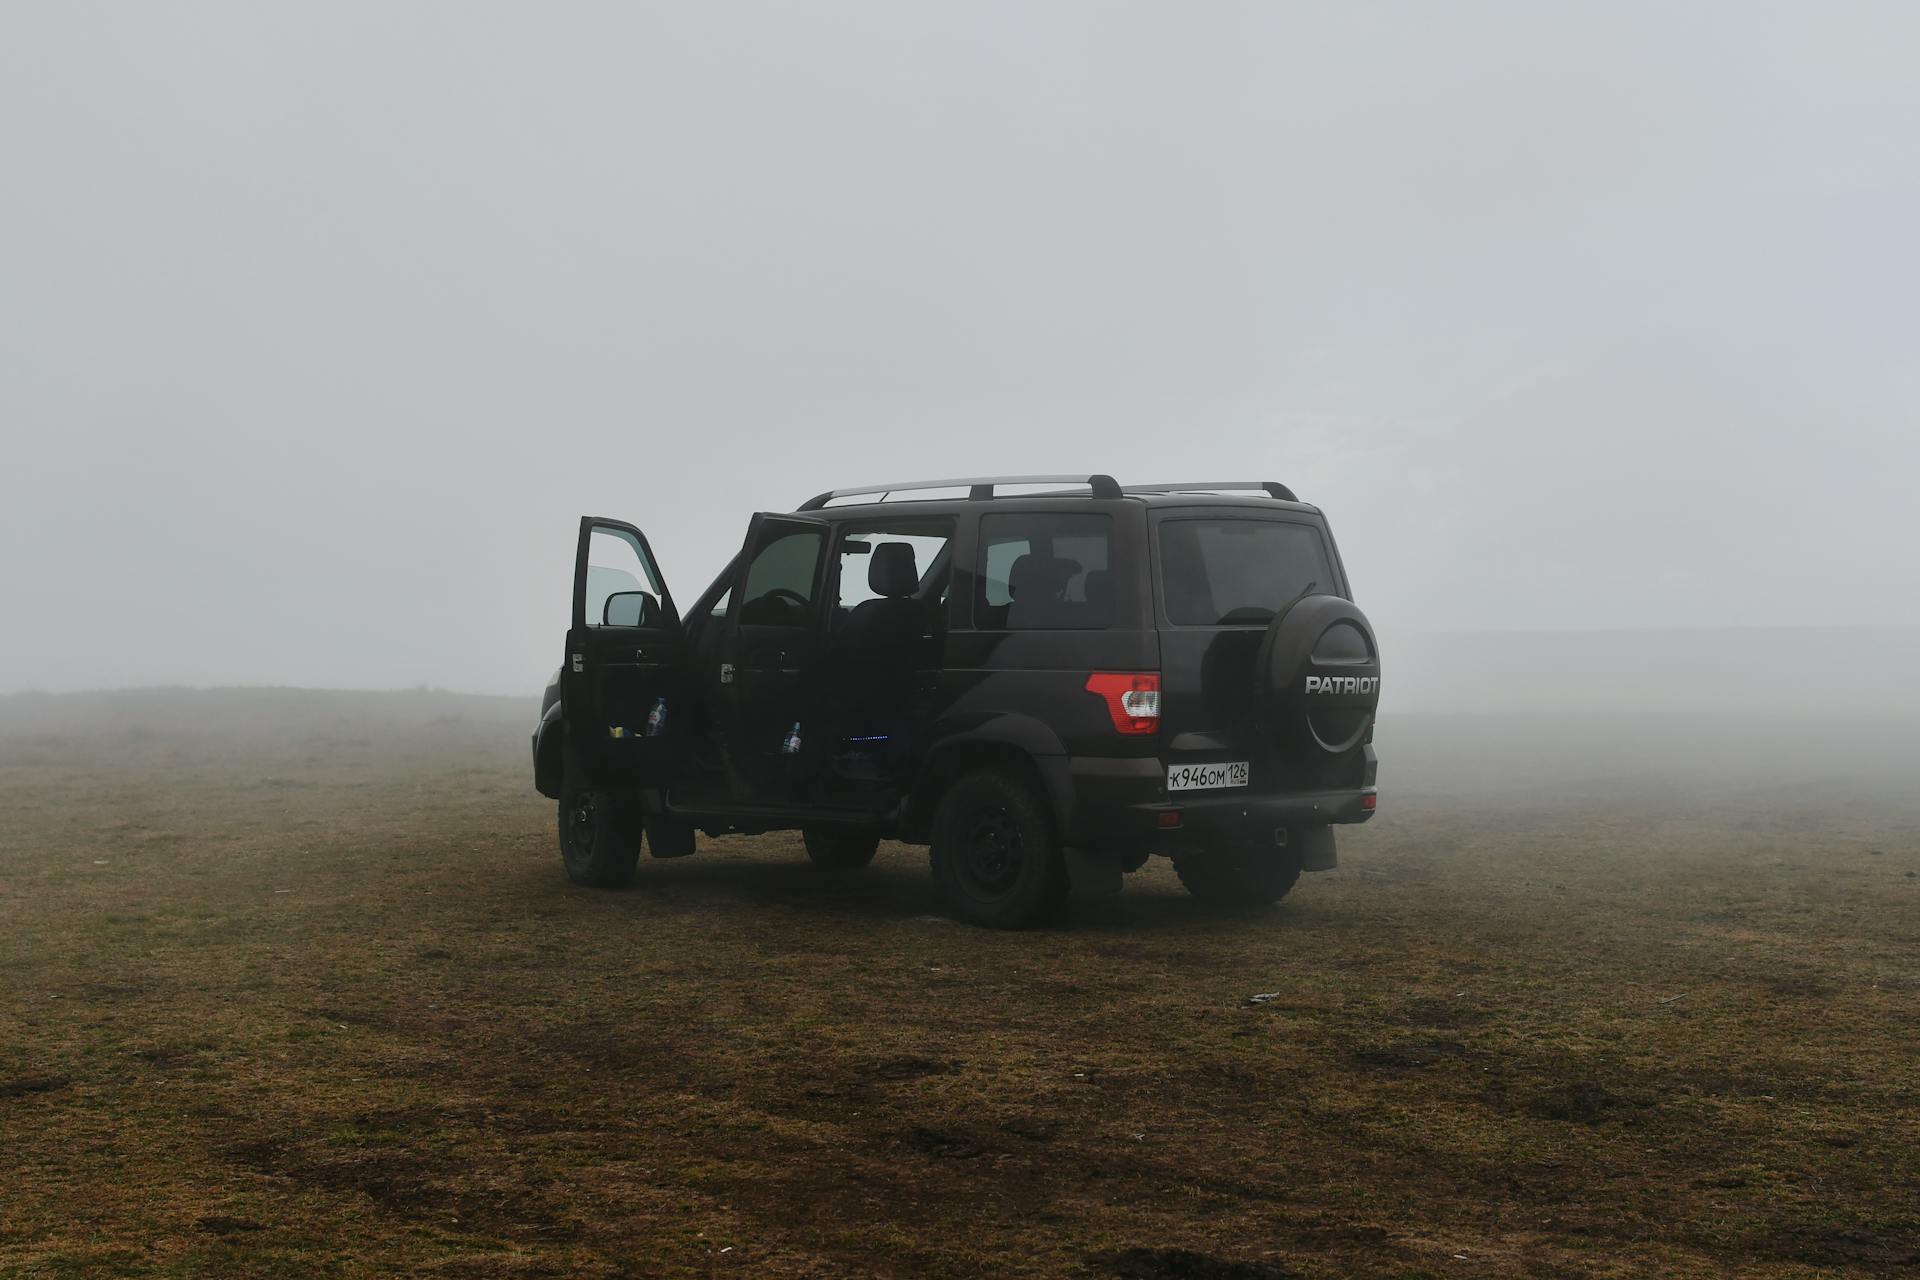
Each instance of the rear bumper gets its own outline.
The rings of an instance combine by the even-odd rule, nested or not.
[[[1377,791],[1372,784],[1376,766],[1369,746],[1364,774],[1369,785],[1348,789],[1293,792],[1252,791],[1244,789],[1167,793],[1165,764],[1157,758],[1133,759],[1068,758],[1066,771],[1070,796],[1062,824],[1066,843],[1097,849],[1140,851],[1173,855],[1224,848],[1273,847],[1286,841],[1280,832],[1365,821],[1373,817]]]

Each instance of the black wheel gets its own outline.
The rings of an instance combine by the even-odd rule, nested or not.
[[[837,870],[862,868],[870,864],[875,855],[879,841],[878,835],[854,829],[836,828],[808,828],[803,830],[803,839],[809,859],[818,867]]]
[[[562,785],[558,808],[559,845],[567,873],[573,884],[594,887],[621,887],[630,881],[638,859],[642,841],[640,825],[628,822],[618,801],[606,791],[576,784],[571,773]]]
[[[1030,787],[1014,777],[993,770],[963,776],[944,795],[933,822],[931,860],[936,888],[947,908],[968,922],[995,928],[1018,929],[1041,924],[1057,914],[1068,891],[1068,875],[1049,812]]]
[[[1174,868],[1182,884],[1193,898],[1214,905],[1270,905],[1279,901],[1290,891],[1300,875],[1299,863],[1280,849],[1256,850],[1224,850],[1174,859]]]

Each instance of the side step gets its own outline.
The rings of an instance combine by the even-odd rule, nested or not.
[[[694,827],[717,826],[747,826],[765,830],[799,829],[806,826],[821,825],[885,830],[896,826],[900,810],[883,813],[862,809],[799,808],[778,806],[684,806],[668,801],[665,806],[665,818]]]

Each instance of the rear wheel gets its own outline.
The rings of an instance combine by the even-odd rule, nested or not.
[[[571,773],[563,783],[558,804],[559,847],[569,879],[575,884],[590,887],[620,887],[631,881],[642,843],[639,824],[626,822],[619,801],[607,791],[577,784]]]
[[[808,828],[803,830],[803,841],[810,860],[818,867],[835,870],[859,869],[870,864],[876,853],[879,839],[877,835],[853,829],[835,828]]]
[[[1174,859],[1174,868],[1183,886],[1195,899],[1214,905],[1270,905],[1277,902],[1290,891],[1301,873],[1298,863],[1283,851],[1277,850],[1231,850]]]
[[[971,923],[1002,929],[1030,928],[1058,914],[1068,889],[1068,873],[1047,809],[1031,788],[1016,778],[994,770],[964,776],[946,791],[933,822],[931,860],[936,889],[950,912]]]

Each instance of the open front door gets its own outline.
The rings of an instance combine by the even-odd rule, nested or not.
[[[598,786],[649,788],[673,782],[675,728],[686,720],[683,629],[644,534],[631,524],[599,517],[583,517],[579,527],[571,620],[562,675],[562,700],[571,758],[568,767],[582,767]]]
[[[753,518],[736,574],[719,672],[735,803],[753,807],[785,807],[806,803],[815,786],[824,744],[818,719],[819,669],[826,640],[822,599],[828,528],[823,520],[760,513]]]

